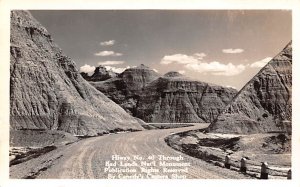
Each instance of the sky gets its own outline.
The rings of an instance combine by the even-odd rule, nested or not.
[[[72,58],[76,63],[79,70],[91,74],[95,68],[100,65],[117,72],[121,72],[125,69],[143,64],[153,69],[162,75],[170,71],[177,71],[193,79],[206,82],[240,89],[273,57],[279,53],[292,38],[292,12],[285,10],[31,10],[32,15],[45,27],[66,55]]]

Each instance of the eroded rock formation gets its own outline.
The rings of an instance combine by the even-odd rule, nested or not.
[[[152,82],[144,88],[145,92],[141,94],[137,104],[136,116],[148,122],[183,122],[187,123],[198,122],[211,122],[222,110],[236,94],[236,90],[206,83],[192,80],[176,72],[170,72]]]
[[[90,81],[90,85],[91,84],[106,95],[108,97],[118,104],[123,108],[129,113],[134,115],[136,110],[136,105],[139,97],[141,93],[143,93],[144,88],[146,85],[159,77],[159,74],[154,71],[145,65],[141,64],[141,65],[136,67],[127,69],[116,77],[103,81],[94,82]]]
[[[15,129],[41,129],[60,130],[68,132],[75,135],[86,135],[91,136],[117,128],[122,129],[141,129],[139,123],[119,106],[113,102],[83,79],[79,73],[74,62],[62,52],[62,50],[54,43],[52,38],[45,28],[26,11],[11,11],[11,18],[10,75],[10,128]]]
[[[211,122],[222,110],[234,96],[237,92],[236,90],[192,80],[185,76],[184,76],[177,72],[170,72],[162,76],[156,73],[148,67],[142,65],[138,67],[127,69],[116,78],[109,79],[101,82],[89,82],[94,86],[134,116],[142,119],[147,122],[163,122],[172,123],[176,122],[180,123],[203,122]]]
[[[101,66],[96,67],[93,74],[90,76],[89,77],[88,73],[83,72],[79,73],[83,76],[82,77],[88,81],[102,81],[112,78],[117,77],[118,74],[112,71],[108,70],[103,66],[99,65]]]
[[[241,89],[237,95],[220,115],[216,119],[208,129],[213,132],[230,133],[256,133],[287,130],[291,124],[292,106],[292,41],[264,67]]]

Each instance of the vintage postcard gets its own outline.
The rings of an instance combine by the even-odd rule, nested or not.
[[[91,3],[92,8],[73,6],[52,6],[48,7],[32,6],[10,6],[2,11],[7,24],[6,35],[7,56],[3,66],[6,70],[2,85],[6,85],[8,89],[3,95],[7,97],[5,116],[1,119],[3,136],[1,140],[1,166],[6,171],[3,175],[4,185],[20,185],[27,180],[32,184],[39,184],[37,179],[53,179],[51,186],[66,184],[61,179],[105,179],[93,181],[92,185],[105,184],[111,180],[117,185],[119,179],[132,182],[136,185],[141,181],[152,185],[158,180],[170,184],[179,179],[183,185],[191,179],[199,185],[203,182],[218,182],[211,179],[233,179],[239,186],[243,178],[251,181],[268,180],[275,184],[297,184],[294,158],[298,154],[295,148],[299,144],[295,124],[295,93],[295,47],[298,41],[293,35],[295,26],[293,22],[298,11],[292,7],[296,2],[276,7],[263,5],[251,8],[244,7],[224,8],[209,6],[205,8],[198,6],[193,8],[177,7],[164,8],[141,6],[136,8],[113,6],[101,1]],[[91,180],[81,180],[78,184],[82,185]],[[225,181],[223,185],[231,184]]]

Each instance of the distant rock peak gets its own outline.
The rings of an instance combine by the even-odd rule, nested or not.
[[[95,71],[95,73],[100,71],[100,69],[103,70],[107,71],[107,70],[104,66],[100,65],[97,67],[96,66],[94,73]]]
[[[99,81],[104,81],[108,79],[113,78],[118,76],[118,74],[110,70],[106,69],[107,68],[101,65],[99,65],[99,66],[95,68],[93,75],[89,76],[87,73],[81,72],[82,77],[88,81],[94,81],[92,82]]]
[[[171,72],[167,72],[165,75],[164,73],[164,77],[181,77],[185,75],[178,73],[180,72],[174,71],[169,71]]]
[[[134,67],[132,68],[134,69],[149,69],[151,68],[143,64],[138,65],[140,66]]]

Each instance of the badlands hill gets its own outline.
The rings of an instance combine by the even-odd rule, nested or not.
[[[184,123],[211,122],[231,100],[237,92],[236,90],[193,80],[177,72],[169,72],[162,76],[157,73],[145,65],[137,66],[139,67],[127,69],[122,73],[118,77],[96,82],[89,82],[94,86],[122,107],[128,112],[134,116],[139,118],[147,122]]]
[[[10,128],[13,130],[32,129],[43,130],[55,130],[64,131],[76,135],[83,135],[90,136],[116,129],[130,129],[137,130],[142,129],[139,123],[119,106],[113,102],[83,79],[76,67],[75,62],[65,55],[59,47],[54,43],[52,38],[45,28],[36,20],[32,16],[29,11],[11,11],[11,17],[10,76]]]
[[[228,133],[256,133],[276,131],[290,131],[291,126],[292,108],[292,41],[287,46],[253,77],[240,91],[220,115],[214,121],[209,128],[209,131],[213,132]]]
[[[106,95],[107,97],[111,99],[118,104],[123,108],[129,113],[133,115],[136,113],[136,105],[138,101],[139,95],[143,92],[145,85],[146,85],[159,77],[160,75],[145,65],[141,64],[141,65],[136,67],[127,69],[116,77],[108,79],[104,81],[90,81],[89,83]]]
[[[174,122],[178,123],[182,122],[187,123],[211,122],[222,110],[230,101],[234,96],[238,92],[234,89],[215,85],[193,80],[177,72],[169,72],[147,85],[144,89],[144,94],[141,94],[137,104],[136,117],[137,117],[149,122]]]

